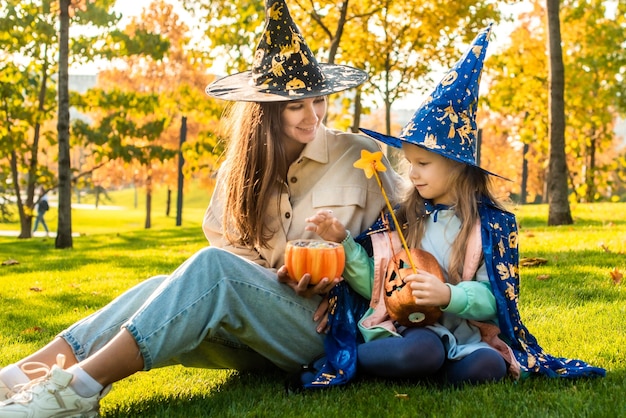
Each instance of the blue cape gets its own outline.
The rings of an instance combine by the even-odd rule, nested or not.
[[[508,344],[520,366],[522,376],[541,375],[552,377],[573,378],[606,376],[605,369],[591,366],[581,360],[555,357],[546,353],[523,323],[518,310],[519,292],[519,260],[517,223],[514,215],[498,208],[488,200],[479,205],[483,253],[490,283],[496,299],[500,338]],[[357,354],[356,347],[362,340],[358,328],[358,321],[367,309],[367,302],[343,281],[333,289],[330,295],[329,322],[330,330],[325,339],[326,362],[313,382],[304,384],[307,389],[346,384],[356,375]],[[379,219],[369,228],[357,237],[356,241],[363,246],[371,257],[372,253],[368,236],[394,223]]]

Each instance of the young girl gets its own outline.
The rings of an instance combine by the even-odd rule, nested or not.
[[[409,248],[419,248],[433,255],[441,268],[445,281],[431,272],[418,269],[403,278],[417,307],[435,307],[441,316],[433,324],[422,326],[404,321],[405,326],[392,319],[385,298],[389,293],[389,264],[400,264],[399,258],[405,250],[390,221],[373,226],[368,243],[369,254],[351,238],[350,234],[331,213],[321,211],[307,220],[312,224],[307,228],[327,240],[343,242],[346,254],[346,267],[343,277],[353,290],[370,301],[369,308],[358,322],[358,329],[365,342],[350,350],[357,343],[345,328],[352,314],[358,317],[359,312],[345,312],[350,298],[340,291],[333,292],[339,298],[329,320],[331,328],[326,345],[328,358],[322,373],[318,373],[313,382],[305,381],[305,387],[317,387],[344,383],[356,360],[359,373],[389,378],[432,378],[454,385],[502,380],[510,372],[513,377],[531,373],[568,377],[603,375],[605,370],[588,366],[583,361],[555,358],[544,352],[521,322],[517,309],[518,279],[517,229],[514,216],[505,210],[490,188],[491,173],[477,166],[475,161],[476,129],[474,114],[478,97],[478,85],[490,29],[486,28],[478,35],[467,52],[417,111],[398,139],[363,129],[365,133],[392,146],[401,146],[409,169],[408,175],[412,186],[397,211],[397,219]],[[352,363],[345,360],[352,355]]]
[[[266,29],[257,48],[253,69],[218,80],[206,88],[209,95],[237,102],[229,115],[229,148],[202,226],[211,245],[194,254],[169,275],[158,275],[138,284],[101,309],[66,329],[44,348],[0,370],[0,417],[40,417],[97,416],[101,399],[113,383],[139,371],[176,364],[196,367],[247,370],[276,369],[294,371],[323,352],[325,295],[340,278],[326,278],[314,286],[309,286],[310,275],[305,274],[298,283],[291,281],[282,268],[287,240],[314,237],[305,230],[305,219],[318,210],[332,210],[356,235],[374,222],[385,203],[377,182],[363,177],[361,171],[344,162],[357,159],[362,149],[379,150],[378,143],[363,135],[343,133],[326,128],[322,123],[327,109],[327,95],[361,84],[367,77],[363,71],[340,65],[318,64],[288,12],[284,0],[266,0]],[[396,175],[389,172],[383,180],[387,187],[395,189]],[[300,47],[296,53],[290,46],[295,43]]]

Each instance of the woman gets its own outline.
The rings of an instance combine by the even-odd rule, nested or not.
[[[229,115],[229,148],[202,226],[211,246],[197,252],[169,275],[153,277],[131,289],[99,311],[68,328],[43,349],[0,371],[0,396],[10,398],[0,405],[0,416],[66,416],[71,408],[73,414],[97,416],[99,403],[111,384],[136,372],[173,364],[210,368],[230,368],[242,370],[279,368],[291,372],[323,352],[324,310],[323,296],[341,279],[328,277],[312,287],[306,274],[297,283],[290,281],[282,261],[287,240],[316,237],[305,230],[306,218],[318,210],[330,210],[356,235],[376,219],[385,202],[376,181],[366,179],[349,162],[358,158],[362,149],[377,150],[376,142],[360,135],[340,133],[322,126],[327,104],[326,95],[359,85],[367,78],[363,72],[346,66],[318,64],[291,18],[283,0],[266,0],[266,31],[259,42],[252,71],[228,76],[206,87],[210,96],[237,101]],[[399,177],[391,172],[383,180],[388,190],[394,190]],[[43,372],[33,369],[41,363],[46,376],[37,379]]]

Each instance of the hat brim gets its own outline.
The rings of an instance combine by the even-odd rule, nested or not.
[[[401,148],[403,141],[398,138],[391,136],[383,134],[367,129],[363,128],[359,128],[362,132],[375,139],[386,144],[395,148]]]
[[[403,140],[399,138],[383,134],[363,128],[358,128],[364,133],[373,138],[390,146],[397,148],[402,148],[403,143],[414,145],[426,150],[437,154],[454,161],[475,167],[479,169],[485,173],[508,181],[512,181],[510,179],[489,171],[470,162],[455,157],[444,152],[443,149],[437,149],[429,148],[421,144]]]
[[[225,100],[236,101],[261,102],[274,102],[300,100],[306,98],[323,96],[349,89],[357,86],[366,81],[368,77],[365,71],[348,66],[331,64],[319,64],[324,77],[323,81],[309,90],[279,90],[273,91],[267,88],[261,88],[253,84],[251,70],[227,76],[215,81],[207,86],[205,91],[209,96]]]

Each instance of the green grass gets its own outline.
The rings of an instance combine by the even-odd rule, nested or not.
[[[562,227],[547,227],[547,206],[524,206],[515,209],[520,225],[520,248],[522,257],[543,257],[549,261],[543,266],[521,268],[521,313],[526,325],[547,352],[554,355],[581,359],[607,369],[607,378],[574,381],[539,378],[456,389],[436,387],[423,383],[377,381],[360,381],[346,387],[301,395],[286,395],[283,390],[284,375],[261,376],[226,370],[207,370],[172,367],[139,373],[115,385],[112,391],[102,402],[102,416],[107,417],[191,417],[208,416],[231,417],[341,417],[348,416],[371,417],[391,416],[396,417],[614,417],[626,415],[626,327],[626,297],[623,284],[615,284],[609,273],[615,269],[626,271],[626,203],[580,205],[571,208],[576,224]],[[60,330],[97,309],[131,286],[152,275],[170,272],[187,257],[206,244],[200,225],[207,199],[197,199],[195,205],[186,205],[181,227],[174,227],[174,215],[168,218],[162,215],[162,197],[156,198],[152,230],[143,230],[143,211],[132,207],[133,195],[115,195],[109,205],[127,205],[128,209],[121,211],[75,209],[73,213],[74,230],[84,234],[74,239],[74,249],[54,250],[54,238],[38,238],[26,240],[0,236],[0,260],[15,259],[20,264],[0,267],[0,365],[13,362],[45,344]],[[50,224],[55,214],[49,214]]]

